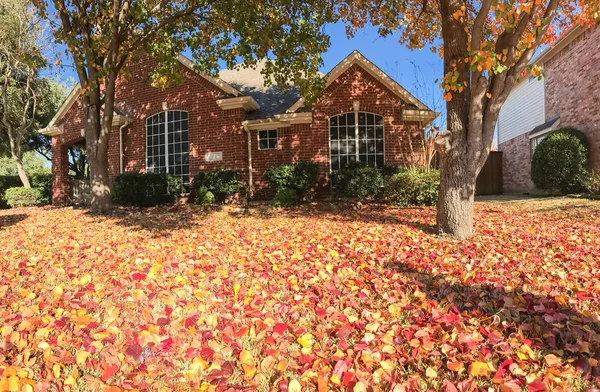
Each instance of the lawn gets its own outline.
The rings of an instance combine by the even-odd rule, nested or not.
[[[434,209],[402,209],[374,206],[360,210],[323,204],[286,212],[256,212],[243,216],[230,211],[204,212],[188,207],[122,211],[110,217],[91,216],[84,209],[20,209],[0,212],[0,389],[29,391],[208,390],[238,389],[268,391],[342,390],[365,391],[486,390],[519,391],[568,390],[583,391],[600,387],[600,202],[566,199],[477,202],[475,239],[460,242],[439,238],[433,233]]]

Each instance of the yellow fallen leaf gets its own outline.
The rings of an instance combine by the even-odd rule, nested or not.
[[[302,388],[301,389],[301,385],[298,380],[294,379],[290,381],[288,387],[288,392],[301,392]]]
[[[543,357],[547,365],[551,367],[557,365],[561,363],[562,361],[560,358],[553,354],[549,354]]]
[[[239,355],[239,359],[242,364],[250,365],[254,365],[254,361],[253,356],[251,352],[247,350],[242,350]]]
[[[245,376],[249,379],[251,379],[257,372],[257,368],[254,366],[243,363],[242,366]]]
[[[477,361],[470,364],[469,369],[469,373],[472,377],[483,376],[487,376],[491,371],[491,370],[488,364],[484,362]]]
[[[353,389],[353,392],[366,392],[367,390],[367,388],[365,384],[361,381],[360,381],[356,383]]]
[[[81,351],[76,354],[76,362],[80,367],[84,367],[87,359],[87,358],[92,354],[86,351]]]
[[[310,348],[312,345],[313,341],[313,337],[311,334],[307,333],[297,339],[297,342],[304,348]]]
[[[437,378],[438,375],[436,371],[432,368],[428,367],[426,370],[426,376],[429,378]]]

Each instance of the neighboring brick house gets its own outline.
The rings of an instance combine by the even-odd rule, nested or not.
[[[293,86],[285,92],[276,87],[265,88],[260,68],[223,71],[218,79],[196,72],[192,63],[183,56],[179,58],[185,79],[181,85],[165,89],[152,88],[148,78],[155,64],[149,57],[127,68],[130,77],[117,84],[116,111],[109,143],[109,175],[113,177],[124,171],[158,171],[180,176],[187,186],[194,174],[202,170],[231,169],[239,172],[245,185],[260,198],[270,193],[262,175],[269,166],[298,161],[312,160],[320,165],[321,186],[325,185],[331,170],[336,170],[353,161],[361,161],[379,167],[386,163],[403,163],[409,150],[409,137],[416,141],[422,138],[425,125],[438,116],[358,52],[354,51],[326,75],[326,87],[318,100],[308,108]],[[78,98],[80,89],[75,89],[43,133],[52,137],[53,204],[63,204],[69,201],[68,147],[83,140],[82,109]]]
[[[503,153],[504,190],[508,192],[530,191],[534,189],[530,174],[532,154],[537,144],[552,130],[562,127],[574,127],[585,133],[589,140],[591,149],[591,162],[594,168],[600,168],[600,28],[596,27],[586,29],[575,27],[553,46],[540,54],[533,62],[542,66],[545,76],[541,81],[534,78],[521,80],[511,93],[501,111],[498,123],[499,148]]]

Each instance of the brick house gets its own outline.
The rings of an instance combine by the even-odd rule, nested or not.
[[[232,169],[239,172],[245,185],[257,197],[264,197],[270,193],[262,175],[269,166],[291,162],[312,160],[320,166],[321,186],[326,184],[329,173],[355,161],[361,161],[380,168],[385,163],[404,163],[410,140],[420,142],[425,125],[439,115],[417,99],[358,52],[354,51],[326,75],[326,87],[319,99],[308,107],[293,86],[285,92],[277,87],[265,88],[259,65],[257,69],[225,70],[216,78],[197,72],[189,59],[179,56],[184,82],[175,87],[164,89],[153,88],[149,82],[149,75],[155,64],[149,57],[128,67],[128,78],[117,83],[116,110],[109,142],[109,174],[112,178],[125,171],[165,172],[181,177],[187,187],[194,174],[202,170]],[[59,205],[69,201],[70,190],[67,149],[73,144],[83,142],[83,115],[77,87],[64,103],[51,123],[42,133],[52,137],[53,203]]]
[[[509,96],[500,113],[498,124],[499,149],[503,152],[504,189],[508,192],[530,191],[534,189],[530,174],[533,152],[538,143],[552,130],[563,127],[571,127],[581,130],[589,139],[591,151],[591,162],[594,168],[600,168],[600,28],[594,27],[587,29],[576,27],[571,30],[552,47],[542,52],[533,62],[541,66],[546,76],[541,80],[530,78],[519,81]]]

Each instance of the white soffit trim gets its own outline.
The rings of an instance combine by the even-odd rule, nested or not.
[[[220,99],[216,101],[216,102],[219,107],[224,110],[234,109],[241,108],[247,111],[258,110],[260,107],[253,97],[249,96],[244,96],[240,97]]]
[[[275,118],[283,122],[287,122],[290,124],[301,124],[312,123],[312,112],[302,112],[300,113],[295,113],[275,114]]]
[[[178,59],[180,63],[192,71],[198,74],[207,80],[220,89],[229,94],[236,96],[241,96],[242,93],[226,82],[221,79],[212,77],[206,74],[195,69],[194,63],[189,59],[183,55],[179,54]]]
[[[247,120],[242,122],[245,129],[250,130],[270,130],[288,127],[289,124],[279,121],[275,119],[269,118],[270,119]]]
[[[404,109],[402,115],[403,120],[408,121],[431,121],[437,118],[440,114],[439,112],[435,112],[426,110],[416,110]]]
[[[67,98],[63,103],[55,115],[51,120],[47,128],[51,128],[61,120],[69,109],[70,109],[77,100],[80,94],[80,85],[78,82],[74,87],[71,92]]]
[[[359,52],[355,50],[348,56],[334,67],[326,76],[326,88],[344,72],[353,65],[357,64],[401,98],[406,101],[413,104],[422,110],[430,111],[430,109],[423,103],[416,98],[379,68],[367,59]],[[303,106],[304,102],[304,98],[300,98],[297,102],[292,105],[287,111],[289,113],[294,112]]]
[[[41,134],[47,136],[57,136],[63,133],[61,129],[57,127],[53,126],[50,126],[39,130],[40,135]]]

